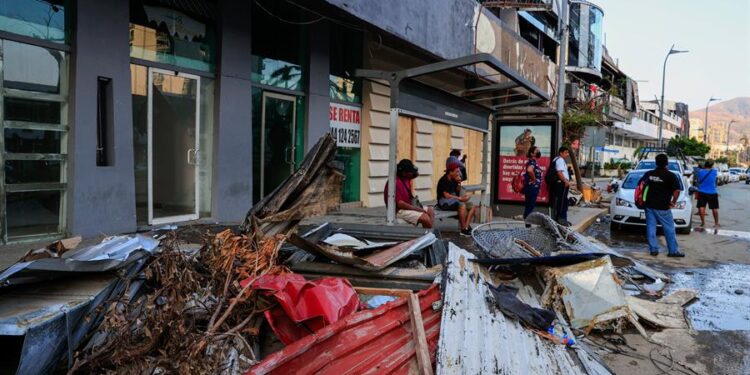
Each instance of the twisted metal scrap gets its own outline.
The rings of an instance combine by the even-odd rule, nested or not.
[[[548,256],[554,253],[562,251],[581,252],[604,252],[602,248],[588,240],[581,234],[557,223],[549,216],[535,211],[527,217],[526,223],[538,225],[531,228],[522,227],[520,223],[513,224],[501,223],[490,223],[479,226],[473,231],[472,235],[479,248],[490,258],[518,258],[531,257],[528,253],[520,248],[514,240],[520,240],[530,245],[544,256]]]
[[[144,268],[145,282],[149,292],[134,301],[122,300],[109,305],[106,317],[87,347],[77,353],[75,362],[69,373],[151,373],[155,371],[174,373],[207,374],[225,371],[233,372],[245,370],[253,364],[255,358],[250,343],[255,341],[257,330],[249,326],[251,322],[258,321],[271,304],[248,287],[241,288],[238,281],[249,278],[254,279],[263,275],[286,273],[287,269],[276,262],[283,237],[270,237],[257,243],[252,236],[238,235],[228,229],[214,236],[204,235],[205,245],[196,256],[190,256],[179,250],[180,237],[173,232],[161,243],[161,252]]]

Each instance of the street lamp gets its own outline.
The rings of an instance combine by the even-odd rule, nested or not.
[[[708,121],[708,108],[711,102],[721,100],[720,98],[715,98],[711,96],[707,103],[705,111],[704,133],[704,143],[707,144],[707,134],[709,130]]]
[[[670,55],[680,53],[685,53],[690,51],[684,50],[674,50],[674,43],[665,58],[663,66],[662,86],[661,95],[661,102],[660,109],[659,124],[658,141],[660,146],[663,146],[662,137],[663,120],[664,104],[665,79],[666,69],[666,64],[668,59]]]

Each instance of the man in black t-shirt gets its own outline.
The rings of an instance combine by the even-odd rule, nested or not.
[[[656,232],[657,222],[662,225],[667,244],[669,257],[682,257],[686,255],[678,250],[674,221],[671,209],[675,207],[680,193],[680,184],[677,175],[667,169],[668,159],[667,154],[660,154],[656,156],[656,168],[644,174],[642,180],[646,181],[646,189],[644,193],[644,201],[649,249],[651,256],[657,256],[659,251],[659,244],[656,238]]]
[[[454,161],[448,165],[444,175],[438,180],[437,188],[438,208],[447,211],[457,211],[459,220],[459,230],[462,235],[471,235],[471,228],[470,223],[475,213],[476,209],[470,201],[470,194],[462,194],[460,165]]]

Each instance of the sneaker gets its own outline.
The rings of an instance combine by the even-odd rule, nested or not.
[[[657,251],[652,251],[654,250],[650,251],[650,255],[656,257],[654,256],[658,256],[659,252]]]
[[[463,236],[471,236],[472,232],[472,231],[471,227],[467,227],[469,228],[463,229],[460,232],[460,234]]]
[[[673,253],[668,253],[667,256],[670,257],[685,257],[686,254],[678,251]]]

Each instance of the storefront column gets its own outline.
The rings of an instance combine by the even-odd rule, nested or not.
[[[252,189],[253,173],[261,173],[252,169],[252,126],[261,126],[252,122],[251,63],[251,2],[240,2],[228,0],[221,0],[219,4],[219,14],[218,25],[220,55],[217,66],[218,85],[214,152],[213,157],[212,218],[221,222],[237,222],[242,220],[252,204]]]
[[[329,118],[330,95],[329,88],[330,60],[329,52],[330,28],[327,22],[319,22],[310,26],[308,42],[309,49],[308,92],[306,98],[307,117],[306,142],[306,149],[310,149],[317,142],[320,137],[329,132],[330,127]]]
[[[70,127],[68,149],[69,162],[67,200],[67,227],[70,234],[86,236],[98,235],[103,233],[112,234],[135,231],[136,225],[132,113],[130,85],[128,28],[129,20],[129,5],[127,1],[113,0],[86,1],[78,0],[75,4],[75,21],[72,42],[73,52],[70,73]],[[97,166],[97,87],[98,77],[110,78],[112,119],[111,128],[113,132],[108,166]]]

